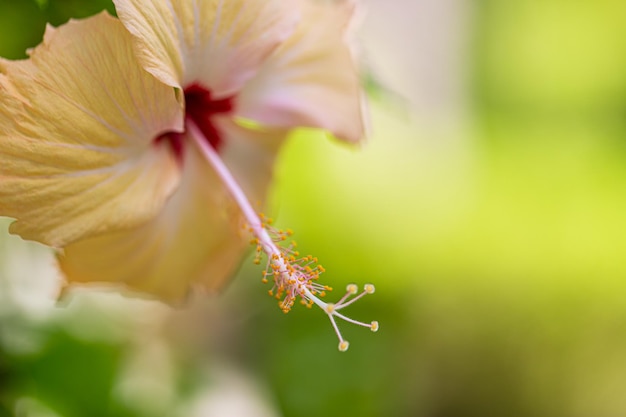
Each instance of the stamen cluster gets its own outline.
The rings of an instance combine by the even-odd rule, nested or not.
[[[355,284],[348,284],[345,295],[336,303],[327,303],[321,300],[332,288],[327,285],[318,283],[319,277],[325,271],[324,267],[318,264],[318,259],[310,255],[303,256],[296,250],[297,244],[294,240],[287,242],[294,233],[290,230],[281,230],[272,226],[273,220],[259,214],[260,224],[254,226],[248,225],[247,229],[255,237],[249,242],[256,247],[254,262],[260,264],[264,253],[267,257],[266,265],[263,275],[262,282],[268,284],[271,279],[273,286],[267,293],[278,300],[278,305],[284,313],[288,313],[299,298],[302,305],[311,308],[314,304],[321,308],[328,316],[339,340],[339,351],[346,351],[350,344],[342,337],[335,319],[339,318],[347,322],[369,328],[374,332],[378,331],[379,323],[373,320],[370,324],[354,320],[340,313],[340,310],[352,304],[367,294],[373,294],[376,288],[371,284],[366,284],[363,291],[357,295],[359,287]]]

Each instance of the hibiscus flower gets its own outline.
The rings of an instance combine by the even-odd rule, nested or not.
[[[263,203],[277,152],[293,127],[324,128],[338,139],[356,144],[363,136],[362,92],[345,33],[354,6],[351,2],[321,3],[305,0],[114,0],[119,19],[104,13],[55,28],[47,27],[43,42],[23,61],[0,60],[0,215],[15,218],[11,232],[59,249],[59,265],[68,282],[115,282],[169,301],[181,300],[191,288],[218,290],[234,271],[250,238],[241,229],[245,224],[259,252],[268,255],[266,275],[271,277],[281,308],[287,312],[298,297],[307,305],[317,304],[329,315],[344,351],[348,345],[339,332],[334,317],[354,322],[337,311],[373,289],[369,284],[358,297],[352,285],[339,303],[329,305],[318,297],[328,288],[316,282],[323,268],[312,265],[312,257],[300,257],[293,247],[278,244],[287,234],[273,229],[253,211],[250,201]],[[376,331],[378,325],[355,322]]]

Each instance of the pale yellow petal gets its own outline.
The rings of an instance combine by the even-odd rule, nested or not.
[[[223,97],[236,93],[246,81],[254,75],[262,61],[282,42],[292,33],[298,18],[298,9],[291,0],[114,0],[119,18],[136,39],[137,52],[147,70],[169,85],[183,88],[197,82],[210,89],[215,97]]]
[[[350,2],[324,2],[302,1],[303,17],[294,35],[287,41],[266,61],[257,75],[245,87],[238,98],[238,114],[268,126],[283,127],[307,126],[326,129],[339,138],[351,142],[356,142],[363,138],[364,130],[363,94],[359,74],[346,38],[346,32],[353,10]]]
[[[181,301],[192,287],[211,291],[219,289],[234,272],[247,246],[248,238],[243,232],[239,211],[213,171],[191,142],[185,151],[183,176],[179,187],[166,204],[160,215],[150,222],[133,230],[105,235],[85,240],[69,245],[60,258],[60,265],[70,283],[105,282],[119,283],[136,290],[153,294],[166,301],[172,302]],[[229,125],[227,135],[234,133],[239,136],[234,139],[227,137],[227,143],[234,143],[233,148],[227,151],[232,172],[246,188],[253,187],[252,195],[262,199],[271,176],[271,167],[276,148],[273,143],[279,143],[282,137],[258,132],[249,132],[223,121],[222,125]],[[251,146],[239,160],[234,154],[244,149],[247,143]],[[251,163],[258,169],[249,170],[241,164]],[[264,155],[256,160],[252,155],[255,150]],[[254,178],[240,178],[250,175]]]
[[[59,247],[79,239],[101,233],[134,227],[153,217],[161,208],[178,183],[180,167],[167,146],[154,144],[154,140],[162,131],[181,130],[183,120],[182,111],[172,88],[159,82],[141,68],[134,55],[129,34],[117,20],[104,13],[82,21],[73,21],[57,29],[48,29],[43,43],[32,51],[30,60],[0,63],[0,201],[0,215],[17,218],[10,230],[26,238]]]

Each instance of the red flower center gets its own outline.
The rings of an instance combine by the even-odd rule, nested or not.
[[[185,105],[185,115],[186,121],[191,120],[199,129],[213,148],[218,152],[223,142],[223,138],[220,132],[215,125],[213,116],[217,114],[227,114],[232,112],[234,108],[234,96],[218,99],[212,97],[211,91],[195,83],[184,89]],[[182,160],[185,143],[185,133],[169,132],[161,135],[155,139],[155,143],[159,143],[163,141],[167,142],[176,156]]]

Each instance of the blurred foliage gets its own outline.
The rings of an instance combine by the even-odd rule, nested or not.
[[[352,349],[346,354],[337,353],[335,340],[324,315],[297,309],[284,317],[265,295],[256,268],[247,264],[226,293],[228,318],[209,315],[211,300],[195,310],[175,313],[173,334],[162,335],[172,352],[169,360],[176,371],[162,382],[172,399],[162,407],[149,407],[150,401],[163,396],[164,386],[148,386],[133,406],[114,394],[129,375],[127,359],[133,349],[148,355],[154,342],[129,346],[146,323],[133,323],[124,335],[112,336],[104,330],[116,323],[106,311],[126,311],[124,305],[62,314],[55,309],[51,319],[34,320],[20,311],[0,315],[0,329],[25,343],[23,349],[7,349],[7,338],[0,338],[0,416],[15,411],[15,401],[30,409],[24,416],[130,416],[185,415],[183,404],[212,377],[203,365],[225,361],[236,363],[261,380],[283,416],[372,416],[487,417],[491,416],[610,417],[626,414],[623,388],[626,384],[626,268],[624,260],[626,225],[626,3],[619,0],[589,2],[558,0],[481,1],[476,3],[473,46],[466,71],[471,79],[470,119],[436,135],[415,121],[400,117],[381,99],[373,103],[375,134],[359,153],[330,142],[320,133],[298,132],[284,151],[277,174],[275,209],[280,225],[292,227],[303,251],[319,256],[337,293],[348,282],[375,282],[378,292],[350,309],[353,317],[379,320],[382,329],[376,335],[344,325]],[[0,56],[18,58],[39,42],[46,21],[56,24],[113,7],[104,1],[0,1]],[[103,333],[103,337],[88,340],[71,330],[77,327]],[[76,314],[83,317],[82,325],[74,324]],[[397,54],[411,53],[403,46]]]
[[[111,0],[0,0],[0,56],[11,59],[18,59],[25,58],[27,49],[35,46],[41,41],[46,23],[57,26],[66,22],[71,18],[83,18],[94,14],[105,9],[113,15],[115,10]]]

